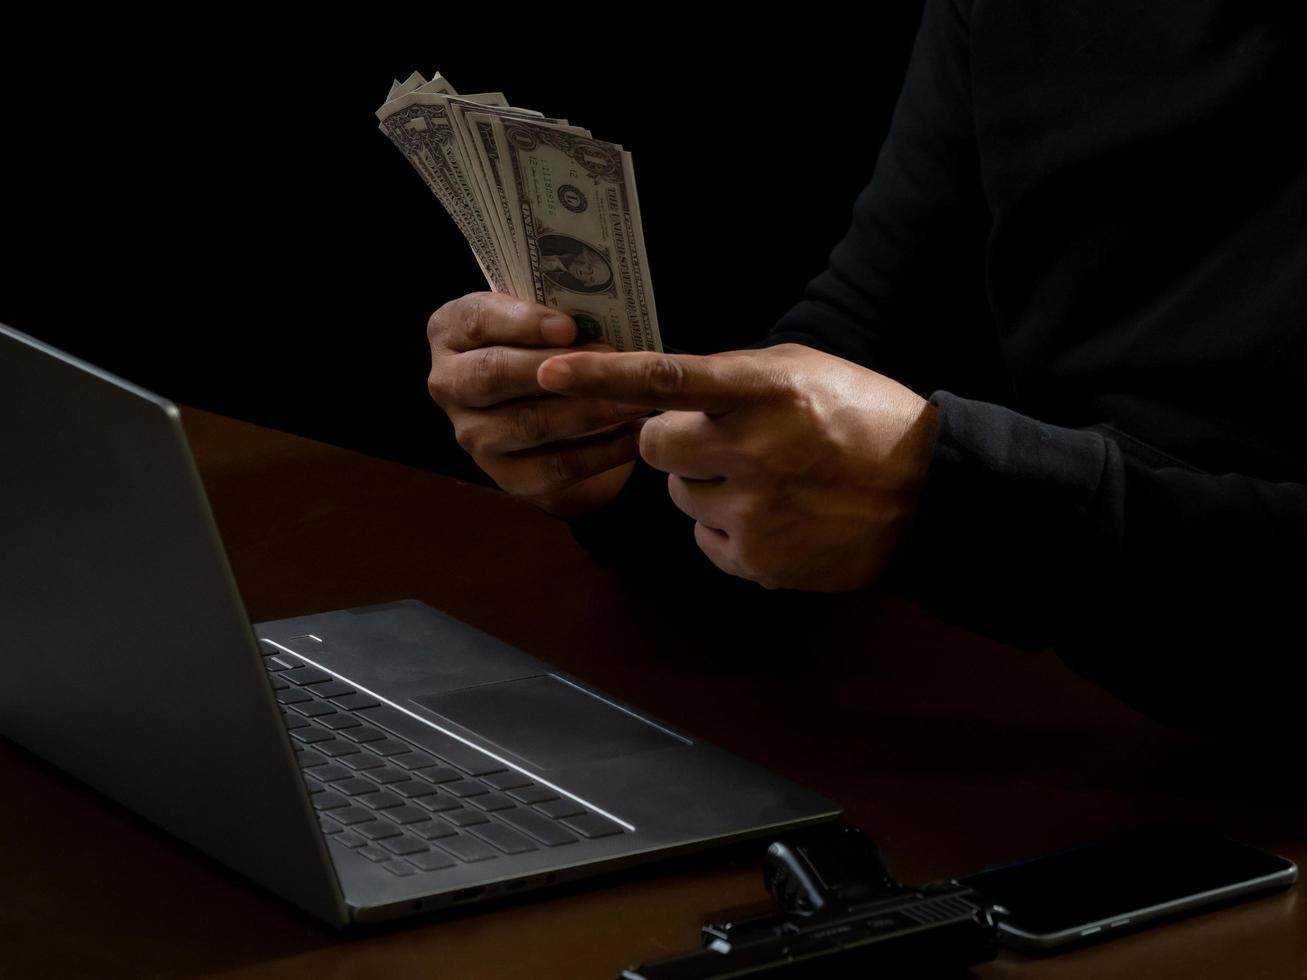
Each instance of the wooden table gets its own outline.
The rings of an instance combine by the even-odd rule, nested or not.
[[[844,803],[848,818],[876,836],[900,879],[913,883],[953,875],[1163,818],[1185,817],[1307,863],[1307,801],[1282,787],[1302,775],[1273,770],[1255,754],[1240,753],[1144,719],[1064,668],[1053,654],[1029,656],[942,624],[907,604],[875,596],[797,597],[758,592],[755,625],[728,617],[706,624],[652,589],[590,559],[558,522],[488,489],[189,409],[183,416],[251,617],[255,621],[408,597],[427,601],[668,720]],[[691,948],[703,921],[764,900],[756,856],[701,857],[503,906],[353,936],[337,935],[7,742],[0,741],[2,868],[0,872],[0,978],[115,976],[613,978],[624,966]],[[978,977],[1307,977],[1307,902],[1291,891],[1051,959],[1033,960],[1008,953],[975,971]]]

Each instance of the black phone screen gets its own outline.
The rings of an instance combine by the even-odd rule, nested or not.
[[[1049,936],[1134,915],[1147,919],[1180,904],[1195,909],[1209,892],[1213,903],[1228,897],[1230,890],[1268,878],[1267,888],[1293,881],[1293,863],[1188,824],[1166,824],[1128,833],[1100,842],[983,871],[963,881],[1007,910],[999,918],[1034,936]]]

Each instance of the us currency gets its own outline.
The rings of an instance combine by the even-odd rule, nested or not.
[[[570,131],[589,136],[585,130],[569,126],[565,120],[546,119],[538,114],[512,108],[489,108],[465,98],[449,97],[448,106],[466,158],[477,181],[487,223],[500,242],[516,295],[529,296],[533,294],[529,265],[524,260],[525,250],[517,236],[512,216],[512,205],[505,189],[498,148],[494,138],[491,119],[528,116],[566,128]]]
[[[484,218],[484,211],[471,184],[461,146],[454,134],[445,101],[449,86],[438,78],[411,91],[404,92],[384,104],[377,113],[381,129],[401,151],[436,195],[470,245],[475,258],[493,291],[508,293],[515,291],[505,263],[501,244],[495,240]],[[481,96],[493,102],[505,102],[500,94]]]
[[[574,317],[582,340],[602,340],[618,350],[662,350],[630,154],[619,145],[598,140],[585,130],[530,110],[510,107],[499,92],[461,97],[438,73],[429,83],[416,72],[403,82],[395,82],[378,114],[382,130],[407,157],[456,222],[492,288],[563,310]]]
[[[644,249],[644,239],[631,156],[619,146],[556,125],[529,119],[491,116],[491,121],[515,232],[530,273],[533,298],[544,305],[568,311],[585,339],[603,340],[621,351],[662,350],[655,305]]]

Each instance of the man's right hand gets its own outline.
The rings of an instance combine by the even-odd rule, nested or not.
[[[502,489],[561,517],[574,517],[614,498],[630,476],[638,452],[638,434],[646,408],[629,409],[604,399],[569,399],[548,393],[537,384],[537,367],[550,357],[573,350],[612,350],[603,346],[569,347],[577,333],[571,317],[534,302],[488,292],[470,294],[445,304],[431,316],[427,327],[433,362],[427,386],[431,395],[452,420],[458,442]]]

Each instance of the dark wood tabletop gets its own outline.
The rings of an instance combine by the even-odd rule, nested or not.
[[[1149,721],[1066,669],[1053,653],[1024,654],[942,623],[907,603],[869,594],[801,599],[758,591],[755,621],[733,614],[712,622],[624,572],[593,561],[559,522],[491,490],[200,411],[185,410],[184,420],[250,616],[256,621],[405,598],[418,598],[690,731],[837,800],[880,844],[896,877],[914,883],[955,875],[1162,819],[1184,817],[1307,864],[1307,809],[1299,773],[1269,763],[1256,748],[1235,749]],[[693,948],[701,923],[765,902],[756,852],[702,855],[480,910],[351,935],[337,934],[1,739],[0,978],[119,976],[571,978],[613,978],[625,966]],[[978,978],[1307,977],[1307,904],[1295,889],[1052,958],[1034,959],[1008,953],[974,971]]]

